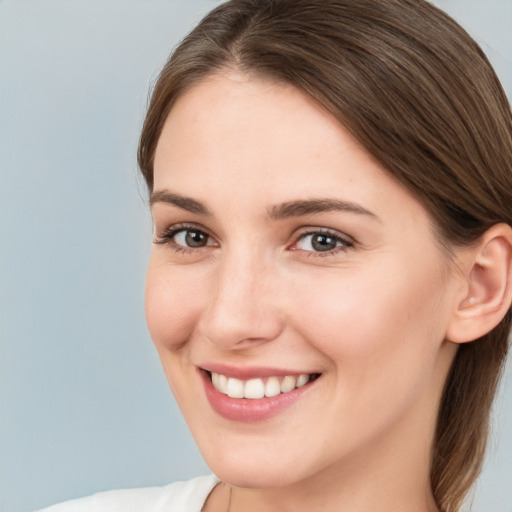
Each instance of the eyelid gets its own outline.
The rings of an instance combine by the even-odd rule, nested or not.
[[[179,223],[168,226],[159,234],[156,231],[154,235],[153,243],[159,245],[169,245],[176,250],[195,251],[208,247],[217,247],[219,244],[215,237],[205,228],[198,224],[190,223],[184,222],[186,223]],[[214,241],[214,244],[208,244],[204,246],[196,247],[188,247],[177,244],[172,240],[179,232],[188,230],[202,232],[209,237],[209,239]]]
[[[289,250],[296,251],[301,251],[307,253],[308,256],[328,256],[339,252],[343,252],[353,248],[356,244],[355,240],[351,237],[345,234],[333,229],[321,227],[304,227],[295,235],[292,243],[288,247]],[[331,237],[342,244],[334,249],[323,251],[306,250],[295,247],[299,242],[308,236],[315,235],[319,235],[317,234],[326,235]]]
[[[286,249],[292,251],[306,253],[308,257],[322,257],[333,255],[339,252],[345,252],[355,247],[356,242],[352,237],[334,229],[322,227],[312,227],[306,226],[299,229],[292,237],[293,241],[287,245]],[[220,246],[219,242],[216,239],[206,228],[199,224],[186,222],[169,225],[159,234],[155,232],[153,243],[160,245],[167,245],[177,252],[183,252],[196,253],[200,250]],[[333,249],[322,251],[309,250],[298,248],[297,244],[306,237],[319,234],[329,236],[341,244]],[[194,247],[178,244],[173,239],[179,232],[188,230],[197,231],[205,234],[213,243],[208,243],[203,246]]]

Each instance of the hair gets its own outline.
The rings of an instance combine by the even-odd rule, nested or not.
[[[215,7],[174,51],[155,84],[141,136],[138,153],[139,165],[150,192],[153,188],[153,164],[156,147],[164,122],[177,99],[197,83],[215,73],[231,70],[291,84],[307,93],[339,120],[391,175],[410,191],[429,211],[438,240],[447,248],[473,244],[489,227],[502,222],[512,225],[512,116],[506,96],[488,60],[473,39],[450,17],[424,0],[232,0]],[[478,340],[460,346],[446,381],[440,405],[431,456],[430,481],[436,503],[442,512],[457,512],[481,469],[488,435],[490,411],[507,351],[512,312],[511,308],[497,327]]]

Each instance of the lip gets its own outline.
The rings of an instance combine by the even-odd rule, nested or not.
[[[249,423],[265,421],[283,412],[302,398],[304,394],[308,392],[318,379],[313,379],[305,385],[288,392],[272,397],[264,397],[260,399],[239,399],[229,397],[214,388],[210,378],[209,371],[244,380],[248,380],[252,378],[263,378],[273,376],[299,375],[306,372],[298,372],[267,368],[237,368],[216,364],[198,367],[199,374],[203,384],[208,401],[215,412],[227,420],[238,422]]]

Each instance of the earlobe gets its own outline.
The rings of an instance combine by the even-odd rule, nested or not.
[[[499,324],[510,307],[512,300],[512,228],[505,224],[497,224],[484,233],[475,246],[468,252],[464,275],[467,284],[463,298],[457,302],[455,310],[447,331],[447,339],[456,343],[462,343],[475,340],[486,334]]]

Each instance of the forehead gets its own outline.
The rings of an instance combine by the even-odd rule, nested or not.
[[[190,89],[179,98],[169,114],[158,142],[155,157],[155,171],[174,171],[176,177],[181,167],[171,167],[170,163],[179,160],[191,168],[196,163],[211,173],[217,166],[227,172],[231,169],[240,175],[247,168],[261,175],[271,174],[275,176],[291,167],[298,169],[305,167],[318,168],[322,161],[332,157],[351,154],[369,162],[372,158],[332,115],[307,94],[291,85],[259,78],[255,79],[236,73],[210,76]]]
[[[344,129],[342,125],[314,99],[299,89],[289,84],[264,78],[255,78],[239,73],[228,72],[209,76],[184,93],[174,105],[166,121],[157,149],[178,136],[181,140],[202,140],[205,149],[213,150],[214,147],[225,148],[231,147],[231,155],[236,151],[248,151],[255,140],[266,145],[258,161],[277,147],[282,147],[292,139],[297,142],[304,138],[310,141],[309,146],[313,147],[312,134],[321,132],[324,139],[329,131],[331,139],[336,140]],[[347,137],[342,145],[347,148],[349,141]],[[358,143],[353,139],[349,142],[355,147]],[[212,143],[207,144],[206,138]]]
[[[155,154],[155,190],[168,189],[183,195],[196,197],[204,202],[240,203],[246,205],[257,201],[268,204],[292,201],[302,197],[329,197],[360,202],[377,213],[384,210],[396,214],[409,210],[408,217],[425,216],[425,210],[358,142],[338,120],[310,96],[292,85],[231,73],[211,76],[191,88],[176,102],[165,123]]]

